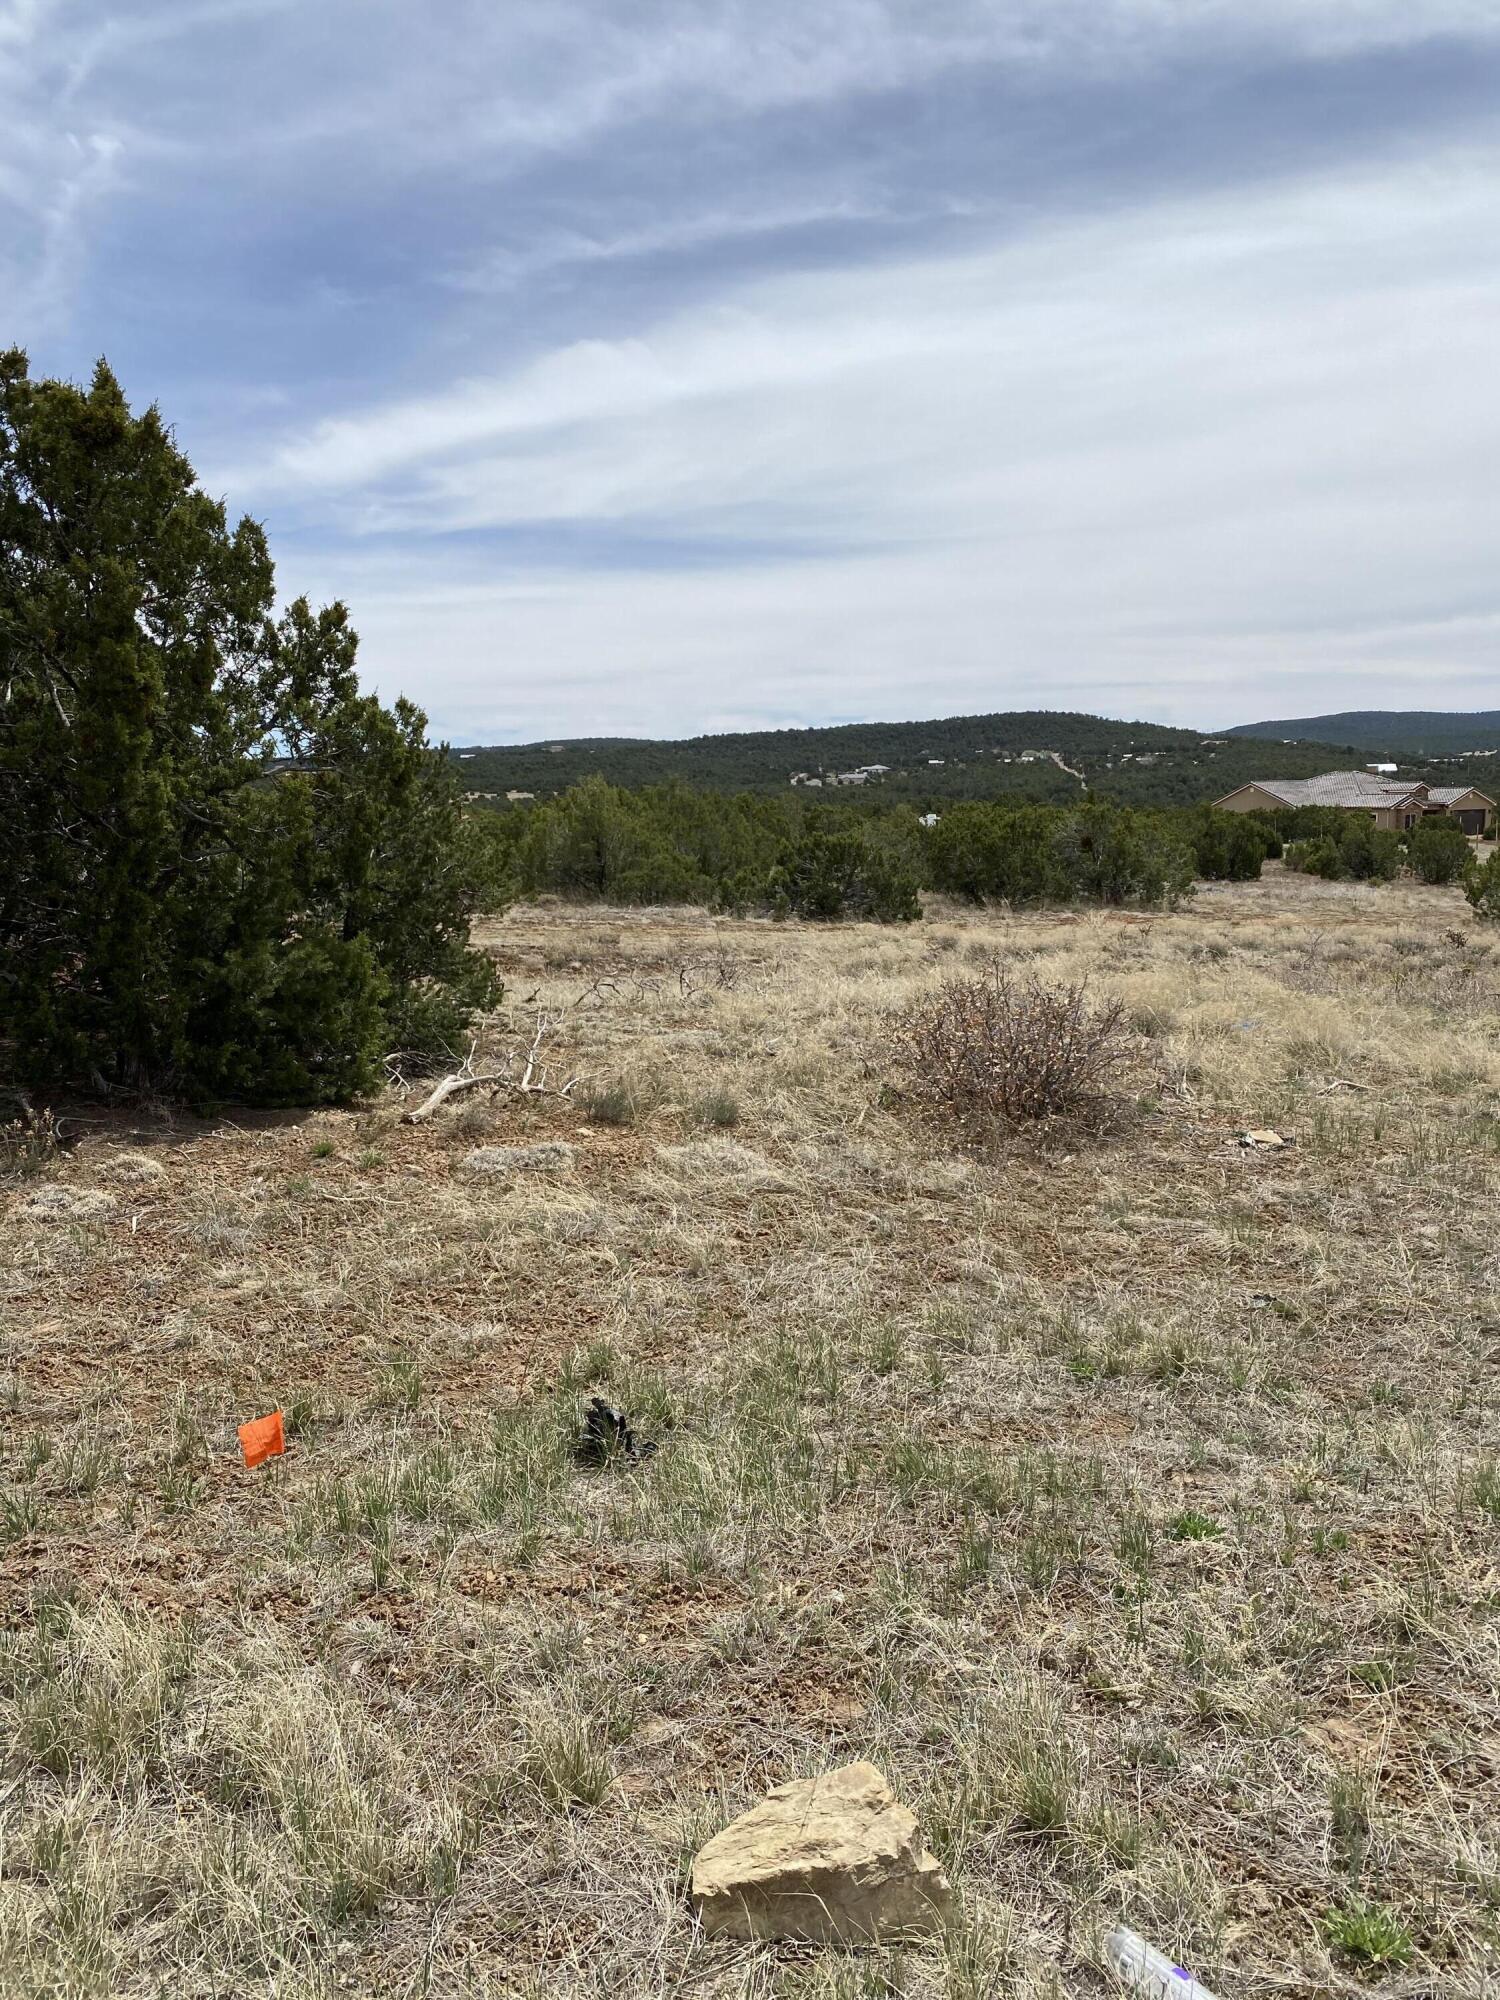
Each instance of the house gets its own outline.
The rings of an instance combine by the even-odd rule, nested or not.
[[[1394,776],[1398,770],[1398,766],[1393,762],[1385,762],[1375,761],[1366,763],[1364,768],[1366,772],[1381,776]]]
[[[882,776],[888,773],[892,768],[882,763],[871,763],[859,768],[867,777]]]
[[[1496,823],[1496,802],[1473,787],[1437,787],[1380,776],[1364,771],[1343,771],[1302,779],[1271,779],[1246,783],[1213,803],[1219,810],[1244,812],[1313,805],[1368,811],[1376,826],[1397,831],[1408,829],[1428,815],[1447,813],[1469,834],[1493,837]]]

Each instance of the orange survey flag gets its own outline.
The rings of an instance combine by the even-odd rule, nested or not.
[[[252,1469],[271,1457],[285,1453],[285,1443],[282,1411],[278,1409],[264,1417],[256,1419],[239,1426],[238,1434],[245,1466]]]

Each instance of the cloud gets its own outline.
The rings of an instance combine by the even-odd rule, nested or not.
[[[695,726],[710,719],[971,707],[1093,691],[1088,705],[1182,712],[1290,672],[1330,682],[1316,705],[1342,705],[1344,675],[1426,674],[1425,700],[1493,662],[1496,557],[1487,490],[1497,433],[1491,143],[1481,136],[1485,82],[1500,72],[1500,6],[1471,0],[828,0],[563,0],[539,10],[460,0],[420,23],[395,0],[193,0],[183,6],[1,0],[0,286],[42,363],[108,349],[135,395],[159,395],[213,489],[268,516],[286,584],[348,595],[382,684],[408,686],[461,734]]]
[[[1472,700],[1500,632],[1498,533],[1489,500],[1500,435],[1492,362],[1500,327],[1500,281],[1484,255],[1496,155],[1461,151],[1436,161],[1169,204],[934,261],[772,280],[668,322],[640,340],[569,348],[506,376],[364,413],[281,447],[261,476],[294,491],[300,516],[367,524],[379,550],[310,557],[326,583],[352,597],[374,671],[406,680],[459,736],[659,729],[839,712],[908,713],[1066,702],[1218,723],[1294,698],[1327,707],[1419,682],[1423,700]],[[633,564],[597,559],[612,530],[632,536]]]

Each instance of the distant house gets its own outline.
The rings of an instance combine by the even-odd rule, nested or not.
[[[871,763],[859,768],[866,776],[881,776],[887,774],[891,768],[883,763]]]
[[[919,824],[928,829],[936,826],[939,822],[940,815],[930,812],[919,817]]]
[[[865,784],[867,780],[867,774],[863,769],[854,771],[839,773],[834,776],[832,782],[840,786],[859,785]]]
[[[927,761],[929,766],[936,767],[944,765],[945,759],[937,757],[930,757]]]
[[[1425,816],[1447,813],[1470,835],[1493,836],[1496,823],[1496,802],[1473,787],[1437,787],[1378,776],[1366,771],[1331,772],[1307,779],[1268,779],[1244,784],[1215,802],[1217,809],[1243,812],[1313,805],[1368,811],[1376,826],[1397,831],[1409,829]]]
[[[1398,766],[1393,762],[1372,761],[1363,766],[1366,772],[1382,776],[1394,776],[1398,770]]]

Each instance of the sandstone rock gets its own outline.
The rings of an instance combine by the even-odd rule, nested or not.
[[[463,1168],[468,1175],[509,1178],[521,1173],[561,1171],[571,1164],[575,1156],[575,1147],[563,1141],[545,1141],[526,1145],[482,1147],[473,1150],[464,1157]]]
[[[1279,1133],[1270,1129],[1256,1129],[1248,1131],[1241,1136],[1240,1143],[1243,1147],[1274,1150],[1283,1148],[1287,1142]]]
[[[693,1860],[691,1887],[706,1931],[740,1937],[768,1937],[832,1943],[871,1942],[910,1930],[941,1928],[952,1891],[936,1859],[924,1848],[915,1816],[896,1800],[880,1771],[862,1761],[810,1779],[784,1784],[710,1840]]]

